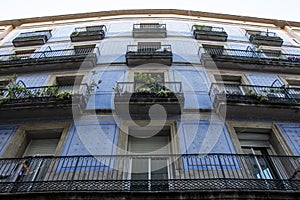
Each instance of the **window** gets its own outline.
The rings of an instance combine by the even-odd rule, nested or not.
[[[16,50],[14,54],[16,54],[10,57],[12,58],[9,58],[13,60],[20,59],[26,59],[31,58],[36,49],[32,49],[28,50]]]
[[[36,130],[26,131],[26,136],[28,143],[24,153],[23,152],[23,157],[29,156],[42,155],[55,155],[56,148],[60,139],[61,133],[62,133],[62,129],[48,129],[44,130]]]
[[[158,92],[160,89],[164,88],[164,81],[165,83],[164,77],[164,73],[149,73],[145,72],[139,73],[141,72],[135,72],[134,75],[134,90],[149,90]]]
[[[138,156],[140,157],[133,157],[131,160],[130,172],[131,170],[130,177],[131,180],[149,180],[149,183],[148,182],[136,184],[132,184],[131,187],[136,190],[142,189],[146,187],[150,190],[154,190],[158,187],[163,187],[168,188],[168,181],[167,181],[170,177],[169,160],[168,156],[158,156],[160,157],[150,156],[144,157]],[[166,126],[157,134],[153,135],[153,130],[148,130],[144,128],[140,128],[130,127],[129,130],[130,134],[128,141],[128,150],[133,153],[139,154],[158,155],[170,154],[170,150],[168,146],[170,139],[171,134],[170,127]],[[150,182],[152,180],[160,180],[159,186],[154,182]],[[162,180],[165,180],[165,183],[163,184]]]
[[[241,127],[237,128],[234,128],[239,140],[243,153],[250,155],[246,159],[247,165],[250,171],[254,177],[252,178],[265,179],[275,179],[280,177],[277,171],[276,164],[278,168],[279,167],[277,162],[272,160],[270,156],[276,153],[273,148],[273,144],[275,147],[274,134],[271,129],[263,128],[256,128]]]
[[[224,89],[227,95],[228,94],[242,94],[242,90],[240,85],[242,84],[242,78],[241,76],[227,75],[216,75],[215,73],[214,77],[217,83],[222,83],[218,86],[222,88],[224,83]]]
[[[60,76],[56,77],[56,84],[59,86],[68,85],[81,84],[83,79],[83,75],[78,75],[76,76]]]
[[[71,93],[71,94],[79,92],[81,87],[74,87],[74,85],[79,85],[81,84],[83,79],[83,75],[79,75],[77,76],[62,76],[56,77],[56,83],[58,87],[58,93],[67,92]]]

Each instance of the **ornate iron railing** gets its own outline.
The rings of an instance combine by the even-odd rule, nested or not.
[[[39,51],[31,53],[27,53],[9,54],[4,54],[0,55],[0,65],[3,64],[14,63],[33,62],[37,62],[41,61],[57,59],[70,58],[76,58],[84,56],[86,56],[93,53],[93,54],[100,55],[99,49],[96,47],[79,48],[73,49],[68,49],[52,50],[50,46],[47,50],[43,51]]]
[[[247,155],[227,154],[191,154],[189,155],[119,155],[85,156],[37,157],[20,158],[0,159],[0,193],[42,192],[57,191],[167,191],[198,191],[221,190],[234,190],[299,191],[300,189],[300,167],[299,163],[300,157],[292,156]],[[148,164],[152,166],[152,169],[147,167]],[[139,171],[132,171],[137,168]]]
[[[133,24],[133,31],[159,31],[157,30],[162,31],[166,31],[166,24],[152,23],[142,23],[140,24]]]
[[[171,47],[171,45],[128,45],[127,48],[127,53],[134,53],[138,54],[140,53],[145,54],[143,53],[159,54],[170,53],[172,52]]]
[[[160,92],[161,91],[169,91],[173,93],[182,93],[182,83],[180,82],[155,82],[151,83],[139,82],[117,82],[117,85],[115,91],[118,94],[123,95],[121,94],[132,93],[154,93],[156,94]]]
[[[214,58],[226,58],[237,59],[253,61],[278,61],[294,63],[300,63],[300,54],[287,54],[274,52],[270,52],[256,51],[252,48],[248,47],[246,50],[234,49],[215,48],[213,47],[208,47],[204,48],[200,48],[198,53],[204,53],[209,55]]]
[[[211,32],[217,32],[226,33],[224,28],[222,27],[204,26],[206,25],[193,25],[192,27],[192,31],[196,31]]]
[[[209,94],[213,102],[216,95],[223,96],[227,101],[231,100],[243,102],[255,102],[253,101],[264,103],[262,102],[269,103],[285,104],[292,105],[300,105],[300,88],[291,88],[282,86],[282,87],[263,86],[251,85],[236,84],[212,83]]]
[[[247,34],[250,35],[256,35],[270,37],[278,37],[278,36],[275,32],[263,31],[255,31],[247,30],[246,32],[246,36]]]
[[[107,30],[106,26],[104,25],[100,25],[98,26],[92,26],[80,27],[76,27],[72,33],[71,36],[87,35],[104,34]]]
[[[25,87],[18,85],[13,85],[9,88],[1,89],[0,98],[0,104],[6,104],[4,105],[10,104],[34,103],[64,100],[71,100],[73,96],[82,96],[87,99],[90,95],[90,90],[88,84],[80,84],[78,85],[67,85],[53,86],[31,87]]]

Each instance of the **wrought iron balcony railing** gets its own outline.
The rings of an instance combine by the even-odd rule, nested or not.
[[[97,40],[103,39],[105,37],[105,33],[107,30],[106,26],[105,25],[101,25],[99,26],[92,26],[80,27],[76,27],[75,29],[70,36],[72,42],[80,41]]]
[[[247,34],[250,35],[257,35],[269,37],[278,37],[278,35],[274,32],[260,31],[253,31],[250,30],[246,31],[246,36]]]
[[[31,32],[21,33],[11,42],[13,43],[15,47],[31,45],[37,45],[46,43],[50,38],[52,36],[51,31],[52,30],[48,30],[44,31],[39,31]]]
[[[48,192],[53,191],[60,192],[73,191],[205,191],[228,190],[247,191],[251,190],[270,191],[300,191],[300,167],[299,163],[300,157],[292,156],[247,155],[227,154],[207,154],[203,155],[199,154],[192,155],[123,155],[85,156],[39,157],[0,159],[0,193]],[[149,165],[153,167],[146,167]]]
[[[71,85],[50,86],[34,87],[24,87],[20,85],[15,85],[8,89],[1,89],[0,98],[0,106],[2,105],[9,106],[7,105],[27,104],[34,103],[34,104],[38,103],[42,103],[64,101],[70,101],[75,98],[79,96],[85,97],[85,100],[90,96],[89,86],[87,84]]]
[[[97,58],[100,54],[98,47],[89,47],[70,49],[65,49],[53,50],[49,47],[46,51],[38,51],[31,53],[6,54],[0,54],[0,68],[1,68],[0,72],[14,72],[19,73],[23,69],[24,71],[29,70],[28,66],[42,65],[44,67],[33,67],[30,71],[42,70],[51,68],[52,69],[61,69],[65,67],[72,68],[76,68],[80,67],[82,62],[86,60],[87,61],[91,61],[93,66],[95,63]],[[22,69],[25,65],[27,68]],[[62,62],[64,64],[62,67]]]
[[[173,56],[171,48],[171,45],[158,45],[152,44],[150,45],[128,45],[127,47],[127,51],[125,56],[126,58],[126,62],[128,66],[135,66],[150,63],[158,63],[170,66],[172,62]]]
[[[140,24],[134,24],[133,27],[133,31],[166,31],[166,24],[152,23],[142,23]]]
[[[201,48],[199,49],[199,53],[204,53],[209,55],[213,58],[228,59],[234,59],[244,61],[272,61],[276,62],[293,63],[299,63],[300,65],[300,54],[287,54],[275,52],[274,53],[270,52],[256,51],[253,48],[249,47],[245,50],[235,49],[228,49],[220,48],[208,47],[206,48]]]
[[[216,96],[226,99],[227,101],[244,102],[252,103],[256,102],[261,103],[280,104],[293,105],[300,105],[300,88],[275,87],[267,86],[248,85],[236,84],[212,83],[209,94],[213,102]]]
[[[192,28],[193,31],[200,31],[215,32],[225,32],[225,29],[223,27],[219,27],[205,26],[197,25],[193,25]]]
[[[133,53],[138,55],[141,54],[141,55],[146,54],[155,54],[159,55],[164,54],[168,54],[172,53],[171,46],[172,45],[128,45],[127,48],[127,53]]]

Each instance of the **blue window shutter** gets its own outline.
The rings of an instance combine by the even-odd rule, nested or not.
[[[279,30],[273,30],[275,31],[271,30],[271,32],[275,32],[277,35],[283,39],[283,45],[293,45],[290,40],[291,40],[289,36],[287,35],[286,35],[285,31]]]
[[[198,63],[200,62],[200,58],[201,57],[197,56],[199,47],[197,43],[195,41],[187,40],[182,40],[184,39],[178,40],[173,39],[168,41],[168,44],[170,44],[172,49],[173,55],[173,62],[181,62]]]
[[[242,31],[239,27],[233,27],[223,26],[224,29],[228,35],[228,40],[236,40],[245,41],[249,41],[249,40]]]
[[[173,67],[170,72],[170,75],[171,81],[181,82],[182,84],[185,99],[185,103],[184,105],[185,109],[196,109],[203,108],[208,109],[206,108],[211,108],[211,103],[210,99],[208,95],[208,82],[206,74],[204,71],[191,70],[177,69]]]
[[[190,28],[188,23],[184,22],[174,21],[166,21],[166,25],[167,31],[168,36],[179,36],[177,35],[186,36],[191,36],[191,28]]]
[[[103,122],[99,123],[87,122],[83,122],[75,126],[74,124],[71,129],[62,154],[63,156],[80,155],[115,155],[117,150],[116,147],[118,143],[119,132],[119,128],[115,122]]]
[[[14,29],[16,30],[11,31],[4,39],[5,42],[1,44],[4,46],[9,46],[14,44],[12,42],[13,40],[14,39],[22,32],[19,30],[18,30]]]
[[[125,59],[125,54],[127,50],[127,45],[129,45],[131,43],[127,40],[115,39],[111,39],[109,40],[105,40],[101,41],[101,45],[100,49],[101,55],[99,58],[99,62],[102,63],[108,63],[123,62],[127,61]]]
[[[295,156],[300,156],[300,125],[290,124],[278,124],[279,127],[283,133],[284,137],[288,144]]]
[[[233,144],[226,127],[223,122],[216,122],[194,121],[190,121],[188,122],[181,122],[179,125],[179,132],[180,144],[181,150],[184,155],[182,159],[183,163],[185,169],[196,169],[201,170],[206,169],[221,169],[221,165],[223,169],[240,169],[240,165],[237,157],[230,155],[226,156],[221,159],[217,159],[214,155],[208,155],[213,153],[226,154],[236,154]],[[197,155],[200,154],[201,156]]]
[[[21,80],[25,83],[26,87],[36,87],[45,86],[45,85],[50,77],[52,75],[46,74],[42,74],[38,75],[29,75],[19,76],[17,79],[17,81]]]
[[[101,74],[99,74],[98,79],[102,81],[99,85],[97,90],[95,96],[92,96],[89,100],[87,108],[90,109],[112,109],[114,104],[113,101],[114,97],[114,93],[113,89],[116,85],[116,82],[121,82],[126,80],[127,76],[127,71],[125,70],[112,70],[110,71],[104,71],[103,73],[97,72]]]
[[[17,126],[0,126],[0,139],[1,137],[0,144],[0,155],[1,157],[10,143],[11,140],[15,134],[18,128]]]
[[[287,53],[288,54],[293,54],[298,57],[300,57],[300,49],[296,48],[284,48],[284,49]]]
[[[63,26],[65,27],[61,27],[55,28],[57,29],[52,32],[52,36],[49,41],[49,42],[65,40],[69,40],[70,38],[70,36],[74,29],[74,26]]]
[[[247,74],[248,79],[250,80],[251,84],[255,85],[264,86],[271,86],[273,84],[274,87],[280,87],[284,84],[283,83],[278,76],[274,75],[255,74],[254,74]],[[273,81],[278,80],[275,82]]]
[[[179,134],[182,153],[188,154],[223,153],[230,153],[234,154],[235,152],[232,141],[230,137],[227,129],[224,123],[218,122],[194,121],[188,122],[181,122],[179,126]]]
[[[111,23],[109,27],[108,28],[108,36],[113,36],[130,35],[132,34],[133,24],[132,22],[119,22],[115,23]]]

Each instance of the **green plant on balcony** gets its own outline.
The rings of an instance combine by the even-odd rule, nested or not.
[[[142,83],[149,84],[160,81],[162,80],[157,80],[160,78],[155,77],[157,78],[152,77],[152,75],[148,73],[135,73],[134,76],[135,83],[136,82]]]
[[[170,90],[160,90],[156,95],[160,97],[169,97],[174,95],[174,92]]]
[[[79,35],[79,31],[73,31],[71,34],[71,36],[78,36]]]
[[[0,101],[0,105],[3,104],[7,103],[10,99],[9,97],[3,97],[5,98],[1,98]]]
[[[267,94],[263,93],[256,95],[256,99],[261,102],[269,100],[268,99],[268,98]]]
[[[143,94],[151,94],[152,92],[151,88],[140,88],[136,90],[135,89],[134,93]]]
[[[201,25],[194,25],[194,29],[197,30],[211,31],[212,29],[212,27],[211,26]]]
[[[42,94],[44,96],[51,96],[49,97],[53,96],[56,96],[58,92],[58,86],[55,84],[51,85],[53,86],[49,86],[43,89]]]
[[[19,60],[21,58],[17,55],[11,55],[9,58],[9,60]]]
[[[55,96],[57,100],[64,100],[71,99],[73,95],[69,92],[65,91],[62,92],[58,94],[55,95],[57,96]]]
[[[249,89],[246,93],[247,96],[256,96],[256,93],[251,89]]]

